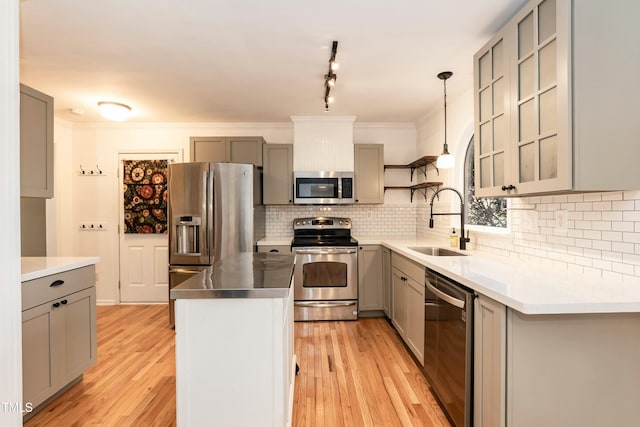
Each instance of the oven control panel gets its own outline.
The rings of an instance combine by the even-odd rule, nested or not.
[[[351,218],[323,217],[313,217],[311,218],[300,218],[294,219],[293,224],[294,230],[307,229],[351,229]]]

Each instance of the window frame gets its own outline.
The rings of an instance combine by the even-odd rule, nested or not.
[[[474,139],[474,135],[472,134],[469,142],[464,150],[464,154],[462,166],[463,193],[464,197],[464,214],[465,228],[472,231],[492,234],[497,235],[506,235],[511,234],[511,225],[512,221],[508,198],[502,198],[506,204],[505,208],[506,212],[506,227],[499,227],[475,224],[471,224],[468,222],[470,206],[468,188],[471,180],[475,180],[474,173],[475,165],[475,161],[474,157],[469,158],[471,151],[475,156]]]

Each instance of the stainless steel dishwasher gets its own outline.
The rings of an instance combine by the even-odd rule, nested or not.
[[[473,306],[474,292],[437,273],[427,269],[425,276],[425,329],[424,372],[437,398],[450,419],[456,427],[469,427],[472,423],[473,342]]]

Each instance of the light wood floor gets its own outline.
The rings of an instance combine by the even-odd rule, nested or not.
[[[295,324],[295,349],[301,369],[296,381],[294,400],[294,426],[410,426],[450,426],[428,389],[424,377],[391,326],[383,319],[363,319],[353,322],[308,322]],[[166,305],[152,306],[99,306],[97,315],[98,341],[98,364],[86,372],[83,380],[28,421],[24,426],[175,426],[175,364],[174,331],[168,327]]]

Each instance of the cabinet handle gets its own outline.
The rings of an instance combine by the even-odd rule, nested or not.
[[[277,249],[272,249],[268,252],[273,253],[279,253],[279,250]]]
[[[511,185],[505,186],[504,185],[501,187],[502,191],[507,191],[514,190],[517,188],[513,185]]]
[[[65,299],[60,302],[62,305],[66,305],[68,301]]]
[[[50,284],[50,287],[55,287],[60,286],[64,284],[64,281],[62,280],[56,280]]]
[[[51,305],[55,308],[58,308],[60,305],[60,303],[56,303],[58,302],[54,303]]]

